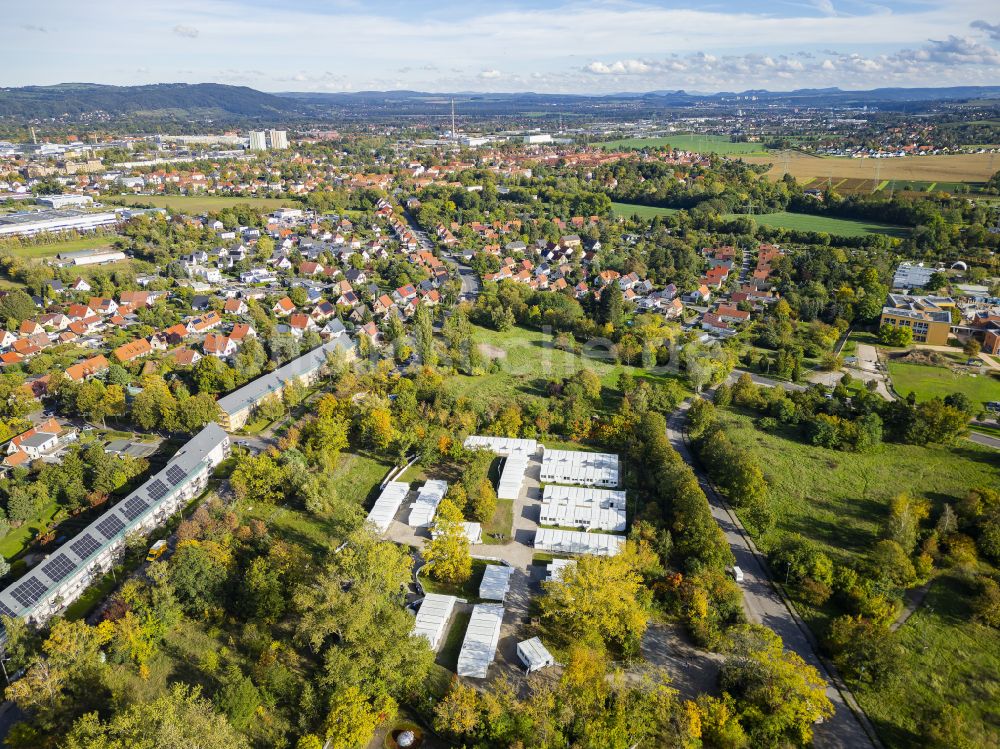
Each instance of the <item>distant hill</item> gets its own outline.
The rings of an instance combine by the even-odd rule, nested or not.
[[[193,84],[174,83],[137,86],[114,86],[84,83],[68,83],[49,86],[32,86],[16,88],[0,88],[0,116],[27,118],[45,118],[80,115],[104,112],[110,115],[176,116],[184,114],[246,118],[270,118],[289,115],[299,109],[294,101],[245,87],[209,83]]]

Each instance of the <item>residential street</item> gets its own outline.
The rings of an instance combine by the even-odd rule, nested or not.
[[[815,667],[830,684],[827,693],[837,712],[831,719],[815,728],[815,745],[821,747],[839,747],[854,749],[858,747],[872,747],[877,745],[862,725],[861,720],[852,710],[843,694],[832,685],[831,674],[820,660],[804,625],[798,617],[784,602],[772,584],[764,561],[738,519],[709,483],[695,461],[683,435],[683,428],[690,402],[686,400],[668,421],[668,436],[675,449],[693,469],[708,498],[713,516],[722,529],[736,558],[736,563],[744,571],[744,606],[750,621],[767,626],[781,636],[786,648],[798,653],[805,662]]]

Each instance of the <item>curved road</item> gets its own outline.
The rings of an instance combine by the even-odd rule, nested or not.
[[[683,436],[684,424],[690,404],[688,399],[668,420],[668,436],[674,448],[692,468],[709,501],[712,514],[722,530],[736,559],[736,564],[744,571],[743,593],[745,609],[750,621],[767,626],[781,637],[786,648],[795,652],[807,663],[815,667],[828,683],[827,695],[835,707],[834,717],[815,727],[814,745],[818,747],[833,747],[847,749],[882,746],[872,739],[862,722],[868,722],[867,717],[859,717],[855,710],[863,715],[850,693],[846,696],[833,686],[833,676],[818,656],[811,638],[801,620],[785,603],[773,585],[762,558],[739,520],[709,482],[696,462]]]

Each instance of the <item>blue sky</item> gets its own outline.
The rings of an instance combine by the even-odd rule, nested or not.
[[[454,2],[320,0],[39,0],[4,8],[6,61],[0,68],[0,86],[14,86],[77,81],[119,84],[166,82],[217,82],[251,86],[266,91],[353,91],[371,89],[526,91],[581,93],[675,89],[702,91],[820,87],[862,88],[896,86],[1000,84],[1000,5],[994,0],[924,0],[906,3],[857,0],[781,0],[763,3],[631,0]]]

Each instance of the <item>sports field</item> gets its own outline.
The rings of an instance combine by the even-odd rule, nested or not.
[[[190,213],[203,213],[217,211],[229,207],[242,204],[248,204],[256,208],[267,210],[274,210],[278,208],[289,206],[293,207],[297,205],[294,201],[288,199],[244,197],[179,195],[129,195],[110,198],[105,201],[130,206],[153,206],[159,208],[170,208]]]
[[[622,150],[672,147],[672,148],[703,153],[716,153],[721,155],[738,154],[743,155],[756,154],[763,155],[767,153],[763,145],[756,143],[731,142],[728,137],[715,135],[687,134],[678,134],[665,137],[619,139],[598,144],[606,150]]]
[[[773,179],[779,179],[787,172],[803,183],[809,178],[816,183],[809,186],[819,187],[831,180],[855,179],[864,180],[877,180],[876,185],[885,180],[895,180],[932,183],[985,182],[1000,168],[1000,154],[963,154],[918,156],[878,159],[862,158],[819,157],[798,152],[785,151],[745,157],[748,163],[773,164],[767,175]]]

